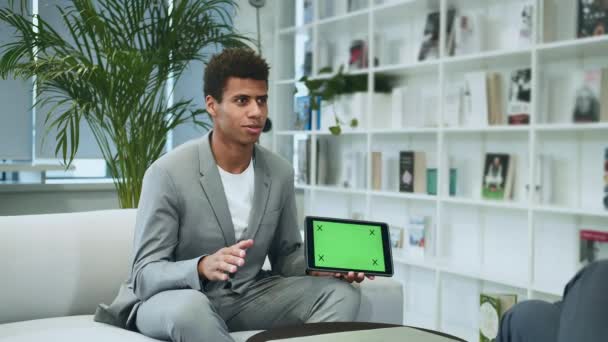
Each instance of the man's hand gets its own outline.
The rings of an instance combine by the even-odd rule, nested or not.
[[[375,277],[371,275],[366,275],[361,272],[355,274],[355,272],[339,273],[311,271],[308,275],[317,276],[333,276],[344,280],[350,283],[354,281],[358,283],[362,282],[366,277],[372,281]]]
[[[216,253],[203,257],[198,264],[198,271],[199,277],[203,277],[209,281],[223,281],[228,280],[228,273],[235,273],[239,267],[243,266],[245,262],[246,250],[253,246],[253,240],[250,239],[241,241],[234,245],[220,249]]]

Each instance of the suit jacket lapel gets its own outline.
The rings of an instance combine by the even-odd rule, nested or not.
[[[254,152],[255,163],[254,168],[254,175],[255,179],[254,188],[254,194],[253,203],[249,218],[248,228],[246,233],[247,237],[253,239],[255,236],[259,228],[265,212],[270,193],[271,181],[270,172],[264,159],[264,156],[262,151],[256,144]]]
[[[211,149],[210,142],[211,131],[204,136],[199,144],[199,152],[200,182],[207,199],[222,230],[225,242],[228,247],[236,243],[234,227],[220,175]]]

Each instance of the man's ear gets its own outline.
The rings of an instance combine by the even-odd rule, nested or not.
[[[216,108],[217,102],[211,95],[207,95],[205,98],[206,105],[206,109],[209,114],[212,118],[215,118],[216,114]]]

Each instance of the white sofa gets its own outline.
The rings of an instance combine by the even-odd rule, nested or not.
[[[127,278],[136,210],[107,210],[80,213],[15,216],[0,216],[0,341],[84,341],[88,342],[101,341],[156,341],[140,334],[93,321],[92,314],[100,302],[110,303],[116,294],[120,284]],[[394,323],[401,324],[403,317],[403,292],[400,284],[390,279],[377,279],[373,281],[366,281],[361,284],[362,303],[358,317],[359,321]],[[236,341],[244,341],[256,331],[232,333]]]

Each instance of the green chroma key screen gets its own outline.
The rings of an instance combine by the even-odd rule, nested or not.
[[[315,267],[339,268],[343,269],[364,270],[379,272],[386,272],[382,234],[380,226],[313,220],[313,232],[315,263]]]

